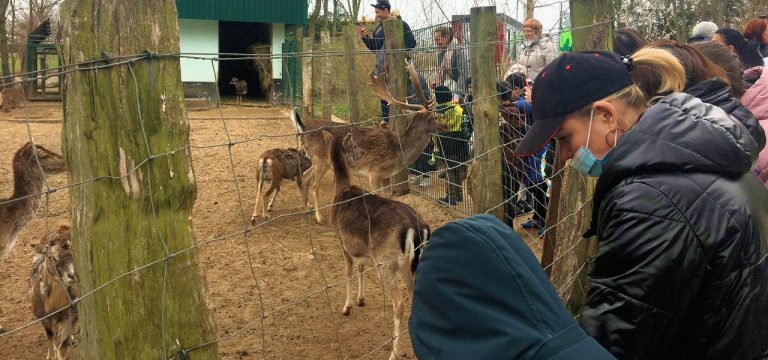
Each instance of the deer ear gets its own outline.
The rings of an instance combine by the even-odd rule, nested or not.
[[[48,245],[34,244],[32,244],[31,247],[33,248],[33,252],[40,255],[44,255],[47,254],[48,250]]]
[[[333,135],[327,131],[323,131],[323,137],[326,144],[331,144],[333,139]]]

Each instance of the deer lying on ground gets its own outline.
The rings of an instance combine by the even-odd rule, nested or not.
[[[247,94],[248,88],[247,82],[244,80],[238,79],[237,77],[233,77],[229,84],[233,85],[235,86],[236,98],[236,103],[239,104],[242,102],[242,98]]]
[[[251,224],[255,224],[260,199],[262,204],[262,216],[265,221],[269,218],[267,212],[271,210],[276,197],[280,190],[281,183],[284,181],[295,181],[301,191],[303,173],[310,168],[311,163],[305,152],[292,148],[287,149],[274,149],[268,150],[261,154],[258,161],[257,175],[258,181],[258,190],[255,207],[251,219]],[[271,182],[268,190],[262,196],[262,189],[267,176]],[[304,196],[302,199],[302,209],[307,201]],[[272,196],[267,206],[267,198],[271,195]]]
[[[302,185],[303,199],[308,198],[308,192],[311,187],[316,219],[320,224],[324,221],[319,209],[318,192],[321,179],[330,167],[330,139],[338,137],[345,139],[344,158],[355,175],[368,177],[373,191],[381,189],[389,184],[389,179],[404,170],[420,156],[430,139],[431,134],[448,130],[447,126],[430,110],[431,101],[427,101],[420,86],[413,65],[408,65],[417,94],[426,106],[402,103],[394,99],[386,88],[383,76],[379,77],[371,74],[375,93],[391,105],[419,111],[409,113],[410,123],[402,136],[382,127],[365,127],[357,125],[342,125],[329,121],[311,120],[304,123],[295,108],[292,114],[292,119],[299,133],[302,147],[310,158],[313,165],[304,175],[304,180]]]
[[[72,343],[78,317],[76,307],[69,301],[76,299],[75,277],[73,258],[70,249],[71,244],[70,229],[69,225],[60,225],[56,232],[48,236],[44,236],[40,243],[32,246],[35,253],[32,270],[29,280],[29,296],[32,306],[32,312],[36,318],[41,319],[49,344],[47,359],[67,359],[68,348]]]
[[[34,217],[40,205],[44,182],[46,175],[56,174],[65,171],[65,162],[62,156],[39,145],[34,145],[29,141],[17,151],[13,160],[14,188],[12,196],[6,199],[0,199],[0,259],[4,258],[13,248],[19,233]]]
[[[394,316],[394,336],[390,360],[398,357],[398,342],[403,314],[403,300],[397,278],[399,273],[405,283],[408,293],[412,293],[415,273],[421,253],[430,236],[430,228],[414,209],[403,203],[372,194],[366,194],[362,188],[352,185],[342,148],[343,138],[335,137],[332,141],[331,160],[335,177],[335,193],[331,215],[331,224],[342,242],[347,277],[346,290],[346,300],[341,313],[348,316],[352,307],[352,284],[354,264],[357,263],[358,277],[358,289],[357,304],[362,307],[365,303],[364,286],[364,265],[379,266],[385,293],[391,298]],[[331,133],[325,132],[326,137],[331,137]]]

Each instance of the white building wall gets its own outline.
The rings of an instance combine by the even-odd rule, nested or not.
[[[219,52],[219,46],[218,21],[213,20],[179,19],[180,39],[180,51],[183,53],[208,53],[215,54]],[[198,59],[180,58],[182,82],[215,82],[215,75],[210,60]],[[215,63],[217,71],[218,71],[218,63]],[[204,57],[216,57],[215,55]]]
[[[273,23],[272,26],[272,55],[278,55],[282,54],[282,47],[285,40],[285,24],[279,23]],[[272,61],[272,69],[273,79],[282,79],[282,58],[275,56]]]

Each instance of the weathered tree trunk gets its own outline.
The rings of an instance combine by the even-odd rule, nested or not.
[[[349,107],[349,120],[351,123],[355,123],[359,122],[360,109],[359,104],[360,94],[356,90],[358,86],[356,75],[356,61],[354,51],[356,50],[355,43],[360,41],[354,25],[347,25],[343,27],[344,32],[345,50],[347,54],[345,56],[348,69],[347,70],[347,92]]]
[[[15,36],[16,32],[16,8],[14,0],[11,0],[11,23],[10,27],[11,33],[11,42],[10,47],[16,54],[20,54],[21,52],[15,52],[16,46]],[[16,67],[17,56],[11,56],[11,69],[15,69]]]
[[[2,62],[2,75],[5,79],[3,82],[4,85],[13,81],[10,77],[11,73],[9,59],[9,52],[8,39],[6,27],[7,14],[10,0],[0,0],[0,13],[2,16],[0,19],[0,62]]]
[[[610,20],[614,18],[613,11],[612,2],[604,0],[570,0],[571,12],[571,18],[573,30],[573,51],[583,50],[606,49],[611,49],[613,45],[613,26]]]
[[[712,21],[717,24],[719,28],[725,27],[726,23],[725,19],[726,9],[728,1],[726,0],[710,0],[712,7]]]
[[[562,171],[557,221],[558,226],[556,242],[558,246],[553,266],[552,283],[566,303],[569,310],[574,314],[578,313],[584,302],[589,285],[587,276],[591,270],[590,260],[596,252],[598,240],[594,237],[584,239],[582,236],[588,228],[592,214],[592,198],[596,178],[589,178],[571,168],[554,168],[555,173]],[[606,22],[614,17],[611,0],[570,0],[572,26],[579,29],[573,31],[573,50],[603,49],[612,50],[613,32],[612,22]],[[564,162],[558,162],[562,167]]]
[[[209,305],[205,278],[195,251],[182,251],[194,245],[194,235],[190,218],[197,192],[189,148],[189,125],[186,118],[178,57],[158,57],[96,70],[83,70],[67,74],[64,85],[64,106],[63,151],[67,161],[70,184],[82,184],[70,188],[70,214],[80,295],[95,291],[79,303],[80,331],[79,353],[82,359],[153,359],[174,357],[187,349],[213,341],[215,337],[214,320]],[[61,50],[64,65],[70,65],[101,58],[103,54],[115,56],[138,54],[147,50],[157,53],[179,53],[179,34],[175,2],[171,0],[132,2],[113,0],[80,0],[63,3],[61,11],[63,28]],[[217,359],[217,343],[194,349],[194,358]],[[120,177],[94,180],[103,176]]]
[[[403,29],[403,22],[400,18],[381,22],[384,27],[387,49],[394,51],[388,53],[386,66],[387,72],[388,88],[395,99],[403,99],[398,101],[404,101],[407,95],[405,69],[405,53],[401,50],[405,48]],[[403,111],[399,107],[389,106],[389,122],[395,132],[400,135],[403,135],[409,123],[409,119],[403,115]],[[399,196],[409,193],[410,189],[408,182],[407,168],[402,171],[390,179],[391,188],[393,196]],[[402,147],[408,146],[403,144]]]
[[[474,89],[475,102],[473,108],[475,133],[474,137],[475,145],[474,152],[477,157],[473,166],[469,190],[473,203],[475,213],[484,213],[489,211],[493,215],[504,221],[504,207],[499,205],[503,203],[502,182],[502,153],[500,145],[499,120],[499,103],[496,94],[496,70],[495,57],[496,47],[492,45],[486,45],[470,48],[472,85]],[[496,6],[471,8],[470,29],[471,43],[486,44],[492,44],[496,39]]]
[[[328,4],[329,0],[323,0],[323,11],[324,15],[323,24],[323,29],[326,30],[330,30],[329,24],[330,16],[328,9]]]
[[[333,13],[332,34],[337,34],[339,30],[339,8],[341,4],[340,4],[339,0],[334,0],[333,2],[334,8]]]

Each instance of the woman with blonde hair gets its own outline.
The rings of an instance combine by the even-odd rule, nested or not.
[[[585,236],[598,235],[598,252],[590,274],[591,286],[579,320],[584,330],[618,358],[634,359],[687,358],[706,359],[756,359],[768,355],[768,229],[768,193],[751,170],[758,154],[757,144],[744,126],[720,109],[682,91],[686,85],[686,73],[679,60],[663,49],[643,48],[630,57],[619,58],[603,52],[565,54],[545,68],[536,80],[533,101],[535,122],[515,151],[519,156],[533,154],[553,137],[558,141],[559,157],[590,176],[599,176],[594,196],[592,226]],[[632,82],[632,68],[652,66],[662,75],[657,93],[665,96],[650,98]]]
[[[630,57],[618,58],[615,54],[595,51],[564,54],[548,65],[536,78],[533,99],[534,123],[514,151],[519,157],[534,154],[554,138],[560,158],[579,171],[598,178],[593,200],[592,224],[586,236],[597,235],[598,254],[591,260],[590,289],[578,318],[581,329],[570,319],[531,250],[516,235],[505,232],[494,218],[475,217],[446,225],[432,234],[429,247],[420,260],[415,282],[410,327],[414,352],[422,359],[486,358],[491,359],[757,359],[768,357],[768,208],[768,192],[751,169],[757,156],[757,145],[744,126],[717,107],[682,92],[686,83],[685,69],[673,55],[662,49],[643,48]],[[653,66],[663,75],[656,93],[667,95],[650,98],[632,82],[631,70],[638,66]]]

